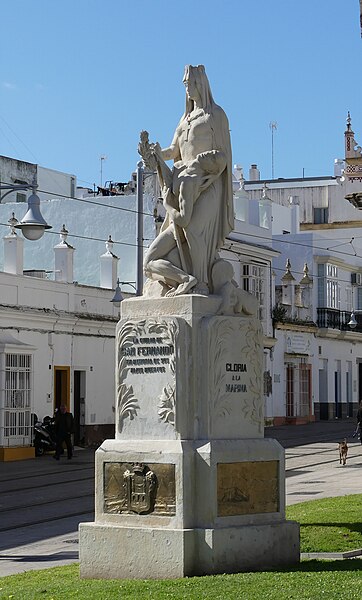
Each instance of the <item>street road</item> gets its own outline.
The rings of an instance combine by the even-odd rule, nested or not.
[[[72,563],[78,561],[78,523],[94,520],[94,451],[77,449],[71,462],[63,458],[58,463],[49,455],[31,460],[0,464],[0,576]],[[358,493],[362,493],[362,446],[352,435],[354,423],[347,421],[329,421],[302,426],[288,426],[266,429],[265,435],[279,440],[286,452],[286,505],[313,499]],[[347,466],[339,465],[338,440],[348,437],[349,451]]]

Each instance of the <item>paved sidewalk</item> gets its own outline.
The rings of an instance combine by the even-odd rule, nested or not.
[[[72,563],[78,561],[78,523],[94,520],[94,450],[77,448],[71,461],[62,457],[60,461],[55,461],[51,454],[29,460],[0,463],[0,576]]]
[[[266,428],[265,437],[275,437],[285,449],[286,467],[286,504],[289,505],[314,499],[362,493],[362,445],[358,439],[352,437],[355,427],[355,422],[351,419],[344,420],[322,421],[299,426],[286,426]],[[346,467],[339,464],[338,442],[346,438],[349,446],[348,457]]]
[[[357,438],[351,438],[356,427],[356,423],[355,419],[335,419],[328,421],[319,421],[303,425],[285,425],[277,427],[265,427],[265,437],[274,437],[279,441],[284,448],[307,445],[316,442],[320,443],[327,442],[332,442],[336,443],[340,440],[347,438],[348,442],[357,441]]]
[[[78,562],[78,523],[94,520],[94,451],[77,449],[73,460],[54,461],[50,455],[31,460],[0,464],[0,576]],[[352,436],[355,426],[353,420],[319,422],[301,426],[284,426],[265,429],[265,437],[276,437],[286,450],[286,499],[287,505],[306,500],[349,494],[362,493],[362,445]],[[338,440],[348,438],[349,450],[347,466],[340,466],[338,456]]]

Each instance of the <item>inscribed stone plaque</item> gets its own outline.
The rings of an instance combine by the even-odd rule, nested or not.
[[[218,508],[217,513],[220,517],[262,513],[267,513],[278,512],[279,508],[279,479],[278,475],[279,465],[278,461],[255,462],[221,463],[217,464],[217,498]]]
[[[175,464],[148,463],[144,465],[122,462],[104,462],[104,512],[112,514],[152,514],[158,516],[174,516],[176,511]],[[136,469],[136,477],[132,491],[130,487],[131,476]],[[132,504],[132,494],[137,496],[137,501]],[[139,510],[140,500],[143,505],[144,510]],[[150,490],[149,481],[154,487],[154,491]],[[151,492],[152,498],[146,498]],[[147,510],[147,502],[149,502],[149,507]]]
[[[117,437],[136,439],[175,438],[176,371],[177,367],[177,361],[176,344],[179,328],[177,320],[170,318],[165,318],[161,320],[149,319],[124,322],[117,333]]]
[[[262,335],[260,323],[257,319],[247,317],[241,318],[225,316],[223,317],[213,317],[204,321],[205,340],[204,344],[208,351],[209,358],[208,371],[208,395],[210,399],[210,408],[212,416],[211,433],[214,438],[225,439],[241,439],[245,437],[262,437],[264,428],[263,411],[264,404],[263,395]]]

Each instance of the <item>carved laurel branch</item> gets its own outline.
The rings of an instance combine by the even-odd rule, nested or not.
[[[167,386],[163,388],[163,391],[160,397],[158,407],[158,414],[161,420],[166,423],[169,423],[174,426],[175,424],[175,387],[172,388],[168,383]]]
[[[127,417],[133,420],[140,408],[138,401],[134,395],[133,386],[128,386],[124,383],[129,369],[126,356],[122,353],[121,349],[133,346],[134,337],[141,335],[143,331],[145,320],[136,323],[128,322],[122,327],[118,333],[117,345],[118,351],[117,388],[117,400],[119,424],[119,431],[122,432],[124,421]]]
[[[261,424],[263,415],[263,398],[260,386],[260,382],[262,370],[262,358],[260,352],[255,353],[255,346],[262,347],[262,334],[260,324],[254,319],[248,319],[245,326],[241,323],[240,332],[241,336],[246,342],[241,351],[245,359],[249,366],[250,375],[247,399],[246,397],[243,402],[242,412],[244,416],[254,423]]]
[[[216,325],[216,330],[212,338],[212,342],[210,346],[210,355],[214,357],[214,366],[213,389],[212,391],[214,399],[214,403],[213,408],[217,415],[217,416],[224,417],[231,414],[232,407],[228,399],[229,396],[226,392],[226,384],[227,376],[225,371],[223,357],[229,346],[229,338],[233,332],[233,328],[230,322],[230,319],[223,319]]]
[[[158,413],[160,420],[173,426],[175,425],[175,399],[176,387],[169,384],[164,388],[160,397],[159,396],[158,409]],[[174,352],[170,359],[169,365],[172,375],[175,376],[176,366],[176,339],[178,332],[178,324],[174,321],[163,321],[157,325],[162,328],[159,333],[166,332],[169,339],[174,348]]]

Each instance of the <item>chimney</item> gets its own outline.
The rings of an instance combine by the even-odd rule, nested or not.
[[[115,289],[117,282],[117,274],[119,257],[116,256],[113,252],[113,245],[114,243],[110,235],[106,243],[106,252],[100,256],[100,287],[108,289]]]
[[[335,159],[334,162],[334,177],[340,177],[343,175],[343,171],[345,167],[345,161],[342,159]]]
[[[64,224],[60,233],[60,243],[54,247],[55,259],[55,280],[60,282],[69,283],[73,283],[73,256],[75,248],[66,241],[68,233]]]
[[[249,181],[259,181],[260,179],[260,172],[256,164],[252,164],[249,170]]]
[[[23,275],[23,239],[17,235],[14,229],[15,226],[18,222],[13,212],[11,217],[8,222],[10,227],[10,233],[3,238],[4,242],[4,272],[5,272],[17,275]]]

